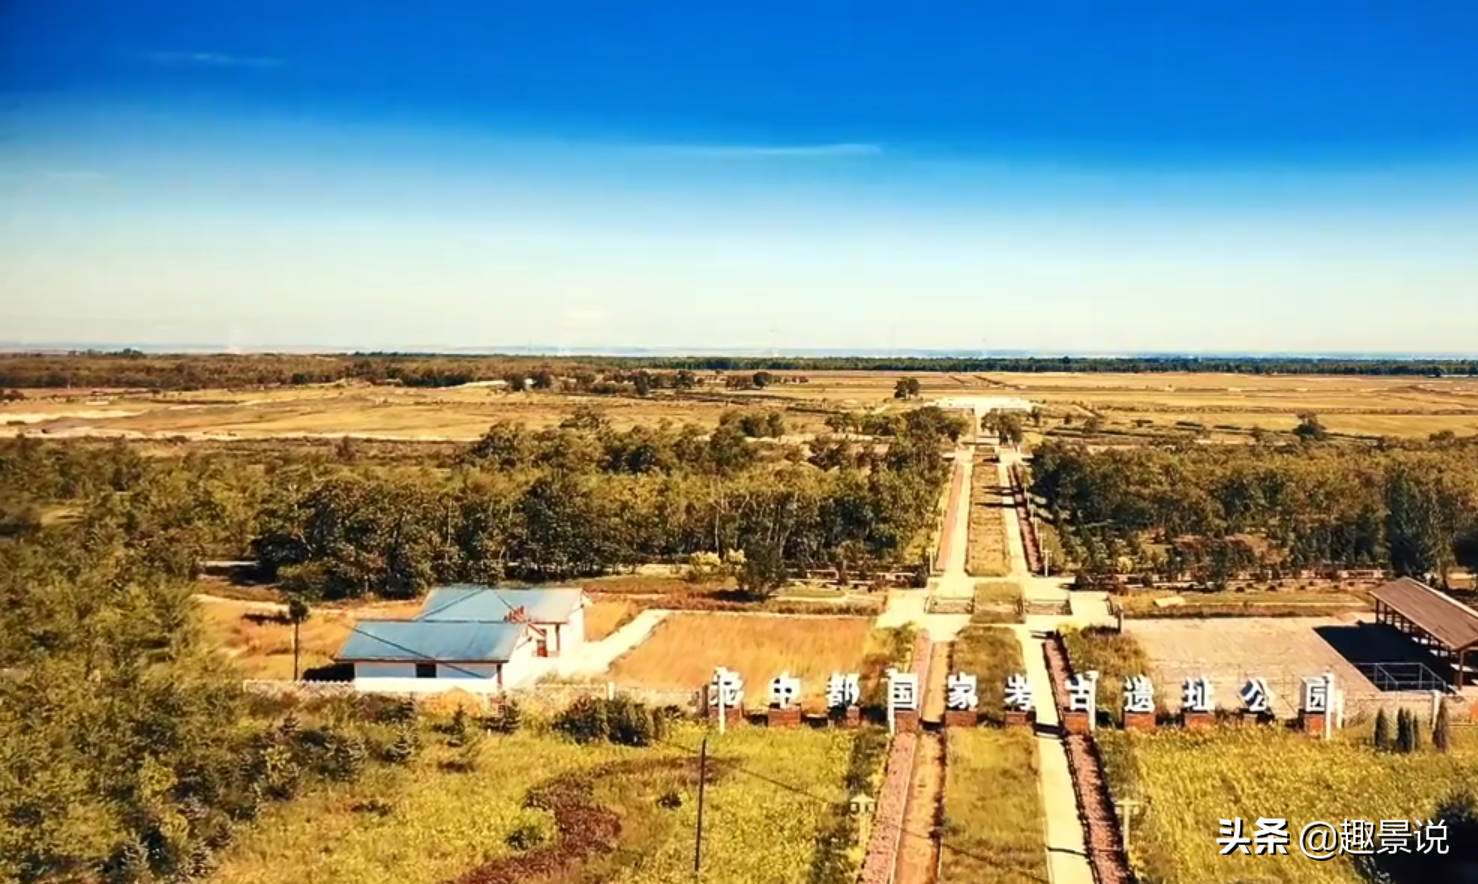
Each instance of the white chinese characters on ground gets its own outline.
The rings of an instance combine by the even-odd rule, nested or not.
[[[780,709],[789,709],[796,701],[800,692],[800,682],[798,678],[790,676],[788,672],[783,672],[781,675],[772,680],[770,688],[770,703]]]
[[[978,681],[975,675],[960,673],[953,673],[948,676],[947,682],[946,707],[951,710],[958,711],[973,711],[977,709],[978,703]]]
[[[1305,678],[1303,688],[1303,711],[1310,713],[1325,713],[1329,711],[1329,706],[1333,689],[1333,675],[1326,675],[1319,678]]]
[[[1205,676],[1186,678],[1183,688],[1182,706],[1183,712],[1209,713],[1213,711],[1212,687],[1210,681]]]
[[[715,671],[714,679],[711,685],[715,699],[725,708],[738,708],[742,701],[743,682],[738,673],[719,666]]]
[[[1270,711],[1271,695],[1263,678],[1250,678],[1239,692],[1247,712],[1257,714],[1265,714]]]
[[[1154,698],[1153,685],[1147,677],[1142,675],[1138,675],[1126,680],[1124,688],[1124,713],[1149,713],[1154,711]]]
[[[888,683],[888,694],[889,708],[894,711],[918,711],[918,679],[916,674],[899,672],[895,669],[889,669],[887,673]]]
[[[846,673],[834,672],[827,681],[826,692],[828,707],[833,709],[856,705],[860,702],[860,681],[858,673]]]
[[[1025,712],[1031,709],[1033,700],[1031,688],[1027,677],[1023,674],[1014,674],[1008,677],[1005,687],[1005,704],[1008,708],[1016,711]]]
[[[1090,672],[1085,674],[1075,674],[1067,681],[1068,699],[1068,710],[1076,712],[1094,712],[1096,708],[1098,672]]]

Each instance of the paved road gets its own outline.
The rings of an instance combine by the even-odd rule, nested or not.
[[[621,656],[642,643],[670,612],[666,610],[650,609],[642,612],[615,632],[601,640],[586,643],[570,654],[540,660],[538,666],[530,669],[522,684],[530,685],[549,675],[568,677],[603,673]]]
[[[1043,805],[1049,878],[1053,884],[1093,884],[1094,877],[1085,852],[1085,835],[1068,763],[1066,748],[1056,728],[1059,723],[1052,693],[1041,634],[1064,624],[1077,623],[1075,616],[1027,616],[1028,623],[1014,628],[1021,647],[1028,680],[1032,689],[1038,724],[1047,730],[1037,734],[1039,787]],[[1064,601],[1080,593],[1070,593],[1060,580],[1032,576],[1028,571],[1018,511],[1013,507],[1006,509],[1007,538],[1013,578],[1021,582],[1027,601]],[[999,467],[1003,486],[1007,484],[1008,461],[1020,457],[1014,452],[1002,448]]]

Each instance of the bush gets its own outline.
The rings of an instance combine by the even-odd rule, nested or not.
[[[1373,744],[1376,749],[1384,751],[1392,748],[1392,738],[1390,724],[1386,711],[1382,708],[1378,711],[1375,719],[1373,737]]]
[[[380,724],[402,724],[410,722],[416,718],[417,710],[415,702],[409,698],[378,695],[366,695],[361,698],[361,713],[365,720]]]
[[[488,729],[501,734],[514,734],[522,727],[523,717],[521,706],[516,700],[509,698],[504,700],[491,716],[487,720],[486,725]]]
[[[589,743],[603,740],[620,745],[645,746],[665,738],[669,720],[663,713],[627,696],[620,696],[614,699],[588,697],[580,698],[557,717],[554,724],[555,729],[579,743]]]
[[[534,849],[548,842],[553,834],[551,820],[547,813],[532,809],[525,809],[505,837],[505,843],[513,850],[523,852]]]
[[[393,764],[407,764],[419,753],[421,746],[419,733],[413,725],[407,723],[399,725],[396,737],[384,750],[384,760]]]

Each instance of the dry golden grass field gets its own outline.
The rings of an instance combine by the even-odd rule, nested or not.
[[[759,391],[727,391],[708,375],[696,398],[658,394],[646,399],[574,396],[551,392],[509,393],[487,386],[428,389],[339,384],[259,390],[215,390],[150,394],[100,391],[28,391],[26,400],[0,405],[0,433],[44,431],[53,435],[123,434],[128,435],[239,438],[362,435],[404,439],[474,440],[495,420],[508,419],[536,428],[555,425],[582,403],[598,408],[618,428],[664,420],[714,425],[725,410],[740,405],[784,408],[791,433],[824,432],[825,410],[875,411],[900,407],[891,394],[900,375],[883,372],[805,372],[806,382],[777,383]],[[1459,378],[1268,376],[1173,373],[1004,373],[1000,374],[918,374],[924,401],[954,396],[1021,397],[1043,404],[1049,427],[1069,412],[1082,419],[1096,412],[1110,429],[1134,427],[1136,420],[1167,428],[1179,422],[1200,423],[1213,432],[1292,429],[1300,412],[1314,411],[1334,433],[1423,437],[1445,429],[1461,435],[1478,433],[1478,380]],[[773,372],[783,379],[798,379],[802,373]]]
[[[222,599],[200,601],[200,612],[206,633],[234,662],[249,679],[291,679],[293,667],[293,627],[284,619],[280,605]],[[353,629],[354,623],[362,619],[387,619],[413,616],[420,606],[420,601],[374,603],[350,608],[325,608],[313,611],[308,620],[299,627],[301,671],[332,665],[333,657]]]
[[[834,672],[860,672],[873,621],[862,618],[824,617],[795,617],[716,613],[675,613],[668,616],[643,643],[617,660],[610,669],[610,678],[618,683],[639,685],[657,689],[695,689],[710,681],[718,665],[739,672],[744,682],[748,706],[763,707],[771,679],[785,672],[802,680],[802,697],[818,709],[827,678]]]
[[[980,460],[974,463],[971,480],[966,571],[969,575],[979,577],[1003,577],[1011,572],[1005,524],[1006,510],[1009,499],[1000,481],[1000,473],[997,464]]]
[[[616,599],[614,600],[596,600],[585,612],[585,637],[587,641],[598,641],[607,637],[636,616],[642,610],[641,606],[629,600]]]

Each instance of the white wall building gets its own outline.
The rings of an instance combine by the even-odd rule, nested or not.
[[[367,692],[404,693],[434,693],[456,689],[476,693],[494,693],[517,686],[543,670],[538,660],[569,653],[584,643],[584,610],[591,602],[580,589],[568,588],[516,590],[462,585],[433,589],[414,620],[367,620],[359,622],[337,656],[338,662],[353,665],[356,689]]]

